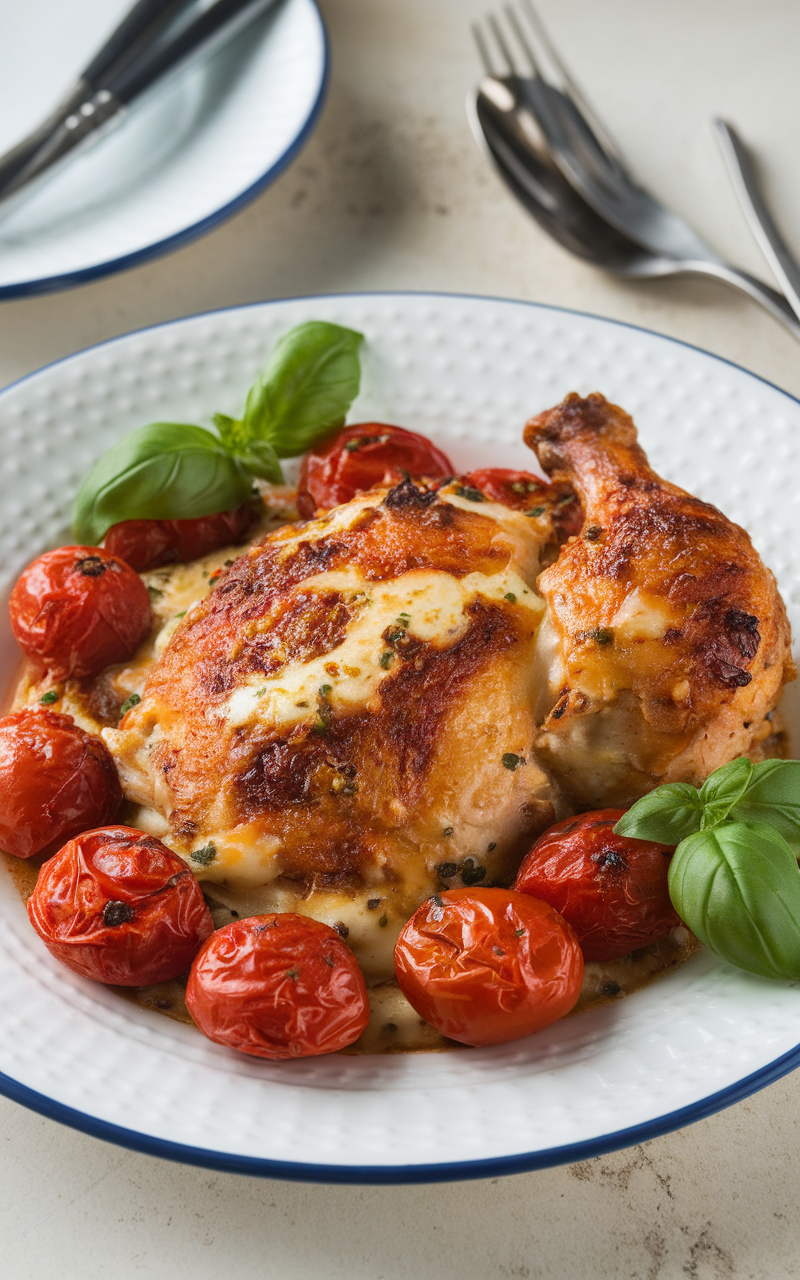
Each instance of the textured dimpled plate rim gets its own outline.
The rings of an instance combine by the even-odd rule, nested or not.
[[[111,137],[78,158],[11,212],[0,209],[0,300],[66,288],[138,265],[197,239],[240,210],[269,185],[297,155],[316,123],[327,84],[328,52],[324,26],[314,0],[285,0],[276,10],[257,21],[211,59],[168,81],[133,113]]]
[[[89,1132],[154,1154],[247,1173],[335,1181],[412,1181],[484,1176],[585,1158],[687,1124],[760,1088],[800,1063],[800,1006],[794,986],[747,977],[705,953],[623,1002],[565,1021],[527,1040],[489,1050],[397,1056],[345,1056],[278,1064],[247,1058],[208,1043],[193,1029],[137,1008],[103,988],[78,979],[52,961],[32,931],[8,873],[0,878],[1,1090],[29,1106]],[[435,295],[373,294],[284,301],[198,316],[117,339],[52,365],[0,394],[0,562],[5,592],[31,556],[66,539],[70,498],[99,452],[125,431],[150,419],[208,422],[215,410],[234,414],[275,338],[303,319],[324,317],[365,333],[363,390],[349,420],[389,420],[428,433],[449,452],[456,466],[531,464],[519,433],[526,418],[574,391],[600,390],[633,413],[655,468],[743,523],[778,578],[796,629],[800,612],[800,573],[792,552],[796,537],[793,499],[800,470],[800,402],[743,370],[670,339],[605,320],[531,304]],[[0,658],[9,677],[17,659],[4,621]],[[798,700],[789,694],[789,720]],[[770,448],[758,439],[761,422]]]

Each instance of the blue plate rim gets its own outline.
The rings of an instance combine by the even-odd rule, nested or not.
[[[441,1163],[366,1166],[314,1164],[229,1154],[146,1135],[87,1114],[40,1093],[0,1072],[0,1094],[46,1117],[117,1146],[180,1163],[251,1176],[330,1184],[409,1184],[467,1180],[509,1175],[585,1160],[649,1140],[697,1122],[747,1098],[800,1066],[800,1043],[756,1071],[707,1097],[651,1120],[590,1139],[517,1155]],[[197,319],[239,311],[298,303],[328,302],[346,298],[420,298],[501,303],[584,318],[655,337],[696,352],[744,373],[799,405],[800,398],[737,363],[697,345],[646,327],[577,309],[533,301],[487,295],[417,290],[373,290],[279,298],[218,308],[154,324],[96,343],[41,367],[0,389],[0,398],[33,377],[88,352],[113,345],[141,333],[170,328]]]
[[[226,204],[200,220],[164,239],[120,257],[77,270],[7,285],[0,285],[0,302],[29,297],[72,288],[142,265],[192,243],[229,219],[257,197],[291,164],[305,145],[315,127],[324,103],[330,78],[330,44],[327,30],[316,0],[310,0],[319,24],[323,49],[323,66],[316,97],[301,128],[283,154],[253,183]]]

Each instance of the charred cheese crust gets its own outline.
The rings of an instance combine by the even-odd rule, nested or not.
[[[141,807],[135,820],[189,860],[221,906],[241,912],[300,910],[345,930],[369,980],[390,978],[395,936],[418,904],[444,883],[458,884],[464,864],[485,882],[510,880],[526,844],[564,810],[558,794],[536,760],[531,655],[544,605],[534,586],[543,561],[557,546],[551,523],[488,502],[477,505],[449,491],[440,496],[407,484],[361,497],[319,520],[275,530],[231,565],[210,594],[187,610],[147,678],[139,705],[103,735],[118,762],[126,794]]]

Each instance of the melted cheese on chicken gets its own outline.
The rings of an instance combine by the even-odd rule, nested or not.
[[[103,735],[117,762],[126,795],[139,806],[134,820],[186,858],[219,904],[241,914],[296,909],[335,925],[349,940],[370,981],[391,978],[393,945],[399,930],[419,903],[443,885],[509,880],[527,843],[564,811],[558,792],[536,759],[532,654],[544,604],[534,585],[543,560],[556,553],[552,524],[493,503],[468,501],[453,488],[438,496],[408,484],[355,499],[320,520],[276,529],[227,569],[206,597],[199,599],[197,573],[184,568],[185,615],[169,619],[154,643],[155,660],[141,688],[141,702]]]

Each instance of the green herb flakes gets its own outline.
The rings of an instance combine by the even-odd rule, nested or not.
[[[486,501],[484,494],[476,488],[469,486],[461,485],[457,485],[455,491],[458,496],[475,503]]]
[[[190,860],[201,866],[210,866],[216,858],[217,852],[215,845],[209,842],[208,844],[196,850],[190,852]]]
[[[479,864],[475,859],[470,857],[464,860],[461,866],[461,878],[464,885],[469,886],[476,884],[485,879],[486,875],[486,868]]]
[[[593,640],[602,647],[606,647],[612,645],[614,640],[614,633],[612,629],[608,628],[598,628],[589,632],[589,638]]]
[[[45,706],[49,706],[58,701],[61,695],[57,690],[50,690],[44,693],[40,699],[40,703]]]
[[[458,873],[458,865],[454,862],[442,862],[436,866],[436,872],[440,879],[445,881],[454,878]]]
[[[126,714],[130,710],[141,702],[141,697],[138,693],[133,693],[123,702],[120,708],[120,718]]]

